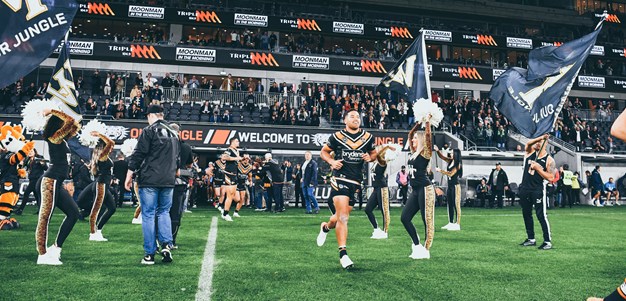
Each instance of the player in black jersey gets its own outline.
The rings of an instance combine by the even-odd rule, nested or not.
[[[224,179],[224,184],[222,187],[223,190],[222,193],[226,194],[226,199],[224,205],[224,210],[222,214],[222,218],[227,221],[233,221],[229,214],[229,212],[232,202],[236,198],[236,194],[238,171],[238,162],[243,159],[239,154],[239,142],[238,138],[231,138],[229,148],[224,152],[226,153],[225,160],[226,161],[224,171],[223,169]]]
[[[225,195],[224,190],[221,188],[224,184],[224,175],[223,171],[226,163],[225,159],[227,155],[225,153],[221,153],[219,160],[215,161],[214,174],[214,187],[216,199],[215,207],[223,214],[223,206]]]
[[[378,150],[378,155],[376,156],[376,160],[370,172],[372,179],[372,185],[374,190],[367,201],[365,212],[374,229],[371,238],[374,239],[387,239],[390,219],[389,206],[388,173],[388,162],[384,159],[388,149],[395,150],[393,146],[385,145]],[[372,211],[377,207],[381,210],[383,218],[383,226],[381,230]]]
[[[42,135],[48,147],[51,166],[38,181],[39,192],[41,201],[36,236],[38,255],[37,264],[54,265],[61,265],[60,257],[63,243],[73,228],[79,216],[79,209],[67,190],[62,186],[69,173],[70,152],[67,141],[77,133],[79,126],[73,118],[60,111],[47,109],[43,112],[45,116],[52,115],[46,124]],[[61,225],[53,246],[47,248],[48,226],[52,212],[55,206],[62,210],[66,215]]]
[[[97,144],[92,152],[90,165],[91,173],[96,179],[95,195],[93,194],[94,200],[90,215],[90,235],[89,240],[94,241],[107,241],[101,233],[103,225],[98,224],[97,230],[96,228],[97,220],[107,192],[112,179],[112,173],[113,163],[109,156],[115,144],[116,143],[106,136],[100,133],[93,131],[91,135],[99,138]],[[107,202],[106,210],[112,214],[115,210],[115,204],[113,203]]]
[[[364,162],[373,162],[378,154],[373,145],[374,139],[371,134],[360,129],[361,118],[359,112],[355,110],[351,110],[344,115],[345,129],[335,133],[329,138],[328,143],[321,149],[321,158],[329,164],[333,171],[330,181],[332,189],[329,200],[329,205],[333,214],[328,222],[323,222],[320,226],[320,232],[317,239],[318,246],[322,246],[330,229],[336,229],[336,235],[339,248],[340,263],[344,269],[352,267],[353,263],[347,255],[346,245],[348,233],[348,222],[351,211],[357,199],[356,193],[362,187],[362,171]],[[330,152],[335,152],[335,157],[331,156]]]
[[[591,297],[586,300],[589,301],[625,301],[626,299],[626,280],[618,287],[608,296],[604,298],[599,298]]]
[[[401,220],[413,242],[411,255],[409,257],[415,259],[426,259],[430,258],[430,254],[429,250],[432,244],[434,233],[434,220],[435,190],[428,175],[428,171],[432,154],[432,137],[430,124],[428,121],[425,125],[425,131],[418,131],[419,123],[416,123],[409,135],[411,154],[407,164],[409,171],[409,181],[412,188],[412,192],[407,201],[406,206],[402,209]],[[426,238],[424,246],[420,245],[420,240],[415,227],[412,222],[413,218],[420,210],[426,233]]]
[[[434,148],[438,155],[442,160],[446,161],[448,165],[446,170],[442,170],[436,167],[436,171],[448,176],[448,184],[446,198],[447,200],[449,223],[441,229],[452,231],[460,231],[461,209],[461,187],[458,180],[463,176],[463,171],[461,151],[458,148],[453,150],[452,154],[445,156],[435,144]]]
[[[556,170],[554,159],[546,152],[546,146],[549,135],[546,135],[533,139],[527,142],[525,148],[526,153],[522,181],[519,188],[520,205],[522,206],[522,211],[527,235],[527,239],[520,244],[523,246],[536,246],[532,211],[534,205],[537,217],[542,227],[544,243],[538,248],[542,250],[552,249],[550,225],[548,221],[547,214],[546,183],[554,179]]]
[[[235,212],[232,217],[240,217],[239,212],[247,199],[249,202],[249,193],[247,188],[247,184],[251,181],[252,164],[250,164],[250,159],[249,154],[243,154],[243,159],[238,162],[238,170],[236,199],[237,204]]]

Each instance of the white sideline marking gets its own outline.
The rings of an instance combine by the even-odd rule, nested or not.
[[[212,288],[212,283],[213,275],[215,264],[215,255],[218,221],[218,217],[213,217],[212,220],[205,249],[198,285],[198,289],[196,295],[196,300],[203,301],[207,301],[211,300]]]

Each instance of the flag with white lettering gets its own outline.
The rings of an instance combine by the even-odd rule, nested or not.
[[[48,86],[45,97],[58,105],[61,110],[72,117],[78,122],[82,121],[82,116],[80,112],[80,108],[77,99],[77,93],[74,82],[70,60],[69,42],[63,42],[62,48],[57,62]]]
[[[420,34],[404,53],[387,75],[382,79],[380,83],[389,89],[407,97],[409,102],[412,103],[419,99],[431,100],[430,87],[429,69],[427,61],[425,41],[423,37],[424,33],[421,29]]]
[[[0,24],[0,69],[3,73],[0,79],[0,88],[3,88],[15,82],[29,73],[41,64],[58,46],[66,33],[70,28],[71,24],[78,9],[78,4],[73,0],[2,0],[0,4],[0,15],[4,19]]]
[[[601,20],[594,31],[578,39],[565,43],[558,47],[554,46],[545,46],[530,51],[528,58],[528,69],[514,67],[507,70],[496,79],[489,93],[489,98],[493,100],[496,107],[503,115],[507,117],[522,135],[531,138],[535,138],[552,131],[578,73],[594,46],[598,35],[602,27]]]

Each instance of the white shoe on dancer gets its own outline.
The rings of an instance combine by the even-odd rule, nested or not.
[[[428,250],[423,246],[420,244],[418,245],[412,245],[412,253],[409,257],[413,259],[429,259],[430,257],[430,255],[429,250]]]

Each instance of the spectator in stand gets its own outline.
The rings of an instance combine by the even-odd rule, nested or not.
[[[280,93],[280,88],[279,90],[278,84],[277,82],[273,82],[269,90],[269,93]]]
[[[249,88],[249,93],[246,97],[246,106],[251,116],[253,114],[255,107],[256,109],[255,102],[255,96],[253,92],[252,88]]]
[[[390,126],[390,121],[385,112],[386,111],[381,111],[380,114],[380,119],[378,123],[378,128],[381,129],[388,129]]]
[[[110,96],[112,88],[113,85],[115,80],[114,75],[110,74],[112,73],[107,73],[107,75],[104,82],[103,93],[104,95],[109,96]]]
[[[201,113],[206,115],[211,114],[212,110],[212,107],[209,101],[208,100],[204,102],[201,108]]]
[[[157,81],[157,79],[153,77],[151,73],[147,73],[149,74],[146,77],[146,78],[143,83],[145,89],[146,88],[152,88]]]
[[[134,85],[133,89],[131,91],[129,96],[130,96],[131,101],[134,101],[136,99],[141,98],[142,95],[141,90],[140,90],[138,85]]]
[[[27,89],[26,88],[25,94],[29,99],[33,99],[37,93],[37,89],[35,85],[35,83],[31,83]]]
[[[298,112],[297,115],[297,125],[303,126],[306,125],[307,121],[309,116],[304,107],[301,107]]]
[[[605,205],[609,206],[616,205],[620,206],[619,201],[620,198],[619,191],[616,187],[616,185],[613,178],[611,177],[610,176],[609,180],[604,186],[606,193],[606,200]],[[614,196],[614,201],[610,203],[611,196]]]
[[[224,110],[224,112],[219,120],[219,122],[227,123],[231,123],[233,122],[231,114],[230,115],[229,110]]]
[[[213,114],[210,118],[209,121],[214,123],[221,122],[221,118],[219,114],[219,109],[214,109]]]
[[[144,113],[142,109],[138,104],[134,103],[132,103],[129,110],[128,115],[129,118],[132,119],[143,119],[144,117],[143,118]]]
[[[45,96],[47,90],[48,84],[47,82],[43,82],[41,87],[37,90],[34,98],[39,99],[43,99]]]
[[[109,98],[106,98],[104,103],[100,109],[99,112],[101,115],[114,116],[116,111],[115,106],[111,103]]]
[[[97,105],[94,101],[93,98],[89,97],[85,105],[85,114],[90,115],[94,115],[97,113],[98,107],[97,109]]]
[[[228,74],[227,78],[223,80],[223,81],[220,87],[220,90],[225,91],[230,91],[234,90],[234,81],[231,74]]]
[[[161,82],[161,86],[165,89],[169,89],[169,88],[173,87],[174,82],[172,78],[170,73],[166,73]]]
[[[188,87],[190,90],[194,90],[200,88],[200,83],[194,74],[192,77],[190,81],[188,83]]]
[[[496,143],[498,148],[503,151],[506,151],[506,143],[508,135],[507,134],[503,126],[501,125],[499,125],[496,134]]]
[[[122,100],[118,102],[118,103],[115,110],[115,119],[125,119],[126,117],[126,108]]]
[[[264,87],[261,82],[261,80],[260,80],[256,82],[255,92],[260,92],[260,93],[264,92]]]
[[[160,102],[162,100],[163,92],[161,88],[160,89],[159,84],[155,83],[153,89],[151,89],[151,93],[150,97],[152,100],[156,100]]]
[[[123,78],[119,75],[118,75],[116,80],[115,81],[115,92],[118,99],[124,96],[125,88],[125,82]]]
[[[310,125],[313,126],[318,127],[320,124],[320,117],[316,106],[312,107],[312,108],[310,120]]]
[[[598,137],[595,141],[595,143],[593,149],[594,152],[598,152],[605,153],[606,151],[606,149],[602,144],[599,138]]]
[[[398,104],[397,111],[398,109],[399,115],[399,120],[401,125],[404,123],[408,123],[408,119],[407,116],[408,112],[408,108],[409,104],[406,102],[405,102],[404,98],[401,98]]]
[[[99,95],[101,91],[102,87],[102,84],[100,76],[98,70],[95,70],[94,74],[91,77],[92,95]]]

